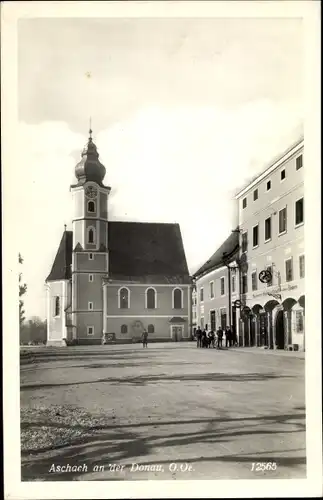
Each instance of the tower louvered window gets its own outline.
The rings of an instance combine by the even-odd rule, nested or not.
[[[91,229],[89,229],[88,234],[88,243],[89,243],[93,244],[94,242],[94,231],[91,227]]]
[[[93,201],[89,201],[88,204],[88,212],[93,213],[95,212],[95,202]]]

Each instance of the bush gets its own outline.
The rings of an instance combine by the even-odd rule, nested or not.
[[[47,322],[42,320],[38,317],[34,317],[29,320],[23,323],[20,329],[20,345],[32,345],[45,344],[47,340]]]

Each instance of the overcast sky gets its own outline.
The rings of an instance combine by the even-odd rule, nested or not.
[[[71,229],[72,209],[69,187],[74,180],[74,169],[86,140],[91,115],[94,139],[107,172],[105,182],[112,187],[109,209],[110,218],[122,220],[180,222],[189,269],[193,271],[209,257],[229,234],[236,223],[235,204],[232,200],[234,192],[303,134],[303,36],[301,19],[120,19],[30,19],[19,21],[18,41],[19,113],[19,196],[24,209],[20,218],[21,252],[25,260],[22,271],[29,288],[25,303],[27,316],[38,315],[45,317],[45,281],[56,253],[65,224]]]

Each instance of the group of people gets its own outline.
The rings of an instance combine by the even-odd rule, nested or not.
[[[227,326],[224,332],[220,326],[215,333],[212,329],[209,332],[206,328],[202,331],[199,326],[196,332],[197,347],[206,348],[216,347],[220,350],[223,346],[223,338],[225,334],[225,346],[227,347],[238,346],[237,337],[232,327]]]
[[[203,332],[199,326],[196,332],[197,347],[206,348],[211,348],[211,347],[220,349],[224,346],[222,346],[224,334],[225,336],[225,346],[228,347],[236,346],[238,345],[236,333],[234,331],[232,327],[227,326],[224,331],[220,326],[215,333],[212,329],[209,331],[204,327]],[[143,348],[148,348],[148,333],[145,329],[142,334],[142,339]]]

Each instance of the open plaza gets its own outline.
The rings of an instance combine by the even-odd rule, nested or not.
[[[116,480],[306,478],[305,423],[304,353],[245,348],[217,349],[197,349],[195,342],[148,344],[148,349],[143,349],[141,344],[129,345],[77,346],[64,348],[46,347],[21,348],[21,444],[23,481]]]

